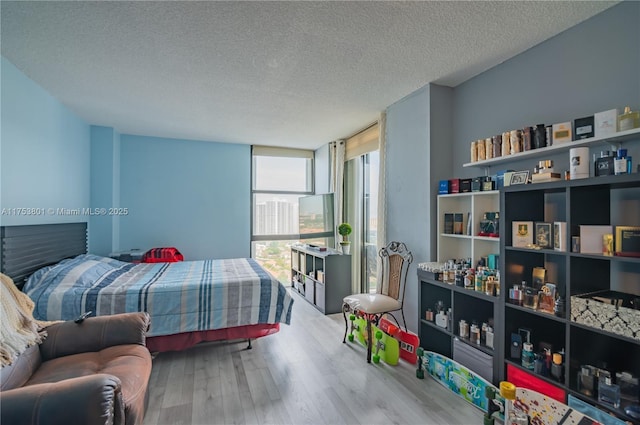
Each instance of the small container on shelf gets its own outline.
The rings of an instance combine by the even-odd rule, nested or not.
[[[625,131],[640,127],[640,111],[631,111],[631,107],[626,106],[623,113],[618,116],[618,131]]]
[[[533,344],[529,342],[524,342],[522,345],[522,352],[521,363],[523,367],[530,370],[534,370],[535,366],[535,356],[533,352]]]
[[[620,386],[613,383],[610,376],[606,376],[600,379],[598,385],[598,400],[601,402],[616,408],[620,407]]]

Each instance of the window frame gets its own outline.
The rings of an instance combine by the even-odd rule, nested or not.
[[[258,242],[296,240],[300,239],[300,233],[288,234],[255,235],[255,195],[259,194],[276,195],[294,195],[305,196],[315,194],[315,152],[310,150],[270,147],[253,145],[251,151],[251,183],[250,200],[251,208],[250,239],[250,252],[253,257],[252,243]],[[305,158],[309,160],[306,169],[307,186],[310,190],[304,191],[274,190],[259,189],[255,189],[257,176],[256,173],[256,163],[255,158],[258,156],[266,156],[288,158]]]

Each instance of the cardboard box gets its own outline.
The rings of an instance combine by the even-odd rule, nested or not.
[[[504,187],[509,186],[510,186],[510,183],[512,175],[516,172],[514,171],[508,171],[504,173],[503,179],[503,183]]]
[[[496,173],[496,179],[495,177],[496,183],[496,189],[500,189],[505,186],[505,173],[512,172],[515,170],[501,170]],[[507,183],[506,185],[508,185],[508,181]],[[509,177],[510,179],[510,174]]]
[[[473,178],[471,182],[471,191],[474,192],[478,192],[482,190],[482,184],[484,180],[484,177],[475,177],[477,178]]]
[[[460,179],[453,179],[449,180],[449,193],[459,193],[460,191]]]
[[[577,140],[595,137],[594,136],[594,116],[588,116],[590,117],[578,118],[574,120],[574,134],[573,139]]]
[[[456,234],[460,235],[464,234],[464,217],[463,213],[454,213],[453,216],[453,233]]]
[[[466,179],[461,179],[460,182],[460,193],[467,193],[472,191],[471,185],[472,181],[472,179],[468,178]]]
[[[453,234],[454,232],[454,224],[453,226],[454,218],[454,214],[452,213],[445,213],[444,216],[444,226],[443,233],[448,234]]]
[[[622,256],[640,257],[640,226],[615,226],[615,255]]]
[[[559,144],[570,142],[572,141],[572,122],[565,122],[563,123],[552,124],[552,131],[553,143],[554,145]]]
[[[489,254],[488,257],[487,266],[491,269],[498,269],[499,265],[499,255],[497,254]]]
[[[533,221],[512,221],[512,247],[521,247],[525,248],[533,244],[534,240],[534,225]]]
[[[449,192],[449,180],[440,180],[439,183],[439,194],[448,194]]]
[[[553,249],[553,228],[552,223],[544,222],[535,222],[535,241],[537,246],[544,249]]]
[[[566,222],[553,222],[554,227],[553,232],[554,244],[553,249],[559,251],[567,251],[567,241]]]
[[[603,235],[613,233],[613,227],[610,225],[579,225],[580,235],[580,253],[590,253],[603,254]]]
[[[536,183],[554,181],[561,180],[562,178],[561,174],[560,173],[552,172],[546,172],[542,173],[535,173],[531,175],[531,181],[532,183]]]
[[[603,137],[612,135],[617,132],[617,123],[618,109],[612,109],[594,114],[594,133],[595,137]]]

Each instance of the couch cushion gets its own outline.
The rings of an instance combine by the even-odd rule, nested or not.
[[[29,380],[33,373],[37,370],[41,363],[41,357],[38,345],[34,345],[29,347],[13,361],[12,365],[6,365],[0,369],[0,390],[3,391],[21,387]]]
[[[97,352],[89,352],[66,356],[46,361],[41,364],[39,369],[35,372],[25,385],[56,382],[67,379],[101,373],[113,375],[120,379],[122,386],[122,395],[125,406],[126,424],[141,423],[144,416],[145,404],[145,396],[151,370],[151,358],[148,350],[143,346],[132,344],[110,347]]]

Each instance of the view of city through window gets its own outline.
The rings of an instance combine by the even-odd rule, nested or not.
[[[255,259],[285,285],[291,285],[290,270],[290,249],[291,245],[299,242],[298,236],[299,230],[299,214],[298,210],[299,198],[312,193],[312,157],[259,156],[254,154],[253,161],[253,216],[251,252],[251,256]]]
[[[326,217],[328,211],[333,211],[333,197],[327,198],[319,195],[312,197],[312,159],[308,157],[259,156],[254,153],[253,162],[253,212],[251,256],[255,259],[285,285],[291,285],[291,246],[300,242],[334,247],[335,238],[304,239],[304,234],[326,231],[334,232],[332,212],[330,222]],[[357,160],[360,176],[358,180],[363,187],[355,192],[361,193],[359,201],[361,204],[359,217],[353,217],[355,226],[361,233],[360,241],[364,245],[354,252],[358,256],[365,290],[375,291],[377,282],[377,208],[379,157],[378,152],[370,152]],[[303,195],[308,202],[300,206],[300,199]]]

